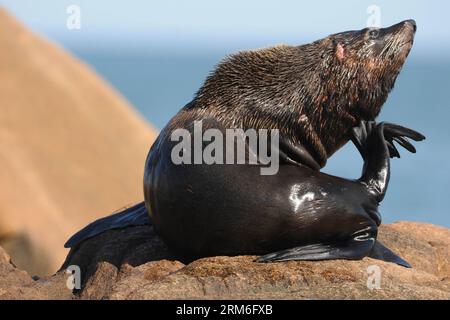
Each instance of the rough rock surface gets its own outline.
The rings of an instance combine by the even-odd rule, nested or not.
[[[15,263],[32,274],[54,274],[68,253],[61,245],[69,236],[91,221],[142,199],[142,170],[146,155],[155,137],[156,133],[119,94],[84,64],[62,49],[29,31],[8,14],[0,5],[0,146],[0,245],[5,248],[14,259]]]
[[[70,252],[62,269],[54,276],[34,281],[26,273],[15,268],[4,251],[0,249],[0,299],[20,299],[24,298],[43,299],[239,299],[431,299],[450,299],[450,229],[422,223],[399,222],[381,227],[379,239],[411,263],[414,268],[408,269],[392,264],[368,258],[358,261],[289,262],[266,264],[253,263],[254,257],[248,256],[203,258],[190,263],[171,254],[164,244],[154,233],[151,227],[143,226],[109,231],[84,242]],[[81,268],[83,289],[74,292],[66,288],[67,276],[63,268],[76,264]],[[367,283],[375,285],[373,267],[381,272],[379,288],[369,289]]]

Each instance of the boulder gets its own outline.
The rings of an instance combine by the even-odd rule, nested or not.
[[[152,226],[140,226],[108,231],[85,241],[71,250],[61,270],[54,276],[35,280],[13,266],[4,252],[0,253],[0,298],[16,299],[29,298],[37,299],[48,298],[79,299],[450,299],[450,229],[429,224],[412,222],[399,222],[380,227],[379,240],[410,262],[414,268],[409,269],[390,263],[368,258],[357,261],[338,260],[313,262],[307,261],[295,261],[263,264],[254,262],[254,256],[212,257],[191,261],[177,256],[171,252],[154,232]],[[76,265],[81,269],[82,290],[72,290],[65,288],[68,275],[64,269]]]
[[[120,208],[142,200],[142,171],[146,155],[156,135],[156,131],[108,84],[86,65],[58,46],[34,34],[8,14],[4,9],[0,8],[0,102],[1,108],[0,125],[0,245],[6,249],[18,266],[34,275],[52,274],[58,269],[68,252],[60,245],[72,234],[93,220]]]

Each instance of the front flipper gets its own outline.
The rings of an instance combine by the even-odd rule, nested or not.
[[[301,145],[296,145],[289,140],[280,136],[280,140],[279,153],[280,159],[290,164],[297,165],[304,165],[314,170],[320,170],[321,167],[308,150]]]
[[[256,259],[256,262],[277,262],[295,260],[307,260],[311,261],[340,259],[353,260],[361,259],[370,253],[374,245],[377,231],[376,227],[368,227],[358,231],[353,234],[351,239],[346,241],[331,242],[325,244],[319,243],[300,246],[268,254],[260,257]]]

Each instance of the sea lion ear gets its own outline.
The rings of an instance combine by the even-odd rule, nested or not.
[[[345,57],[345,48],[343,44],[338,42],[335,48],[335,52],[336,56],[339,60],[343,60]]]

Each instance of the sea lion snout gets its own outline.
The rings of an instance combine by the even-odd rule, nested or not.
[[[384,29],[386,34],[389,35],[399,35],[399,34],[413,38],[414,38],[415,33],[417,30],[417,25],[415,21],[416,20],[410,19],[409,20],[405,20],[401,22],[391,26]]]
[[[408,38],[409,42],[412,43],[414,39],[415,34],[417,30],[417,25],[415,21],[416,20],[411,19],[410,20],[406,20],[402,22],[401,23],[401,35],[402,33],[403,37]]]
[[[403,24],[407,26],[407,27],[411,27],[413,30],[413,32],[416,32],[417,30],[417,25],[414,19],[411,19],[403,21]]]

